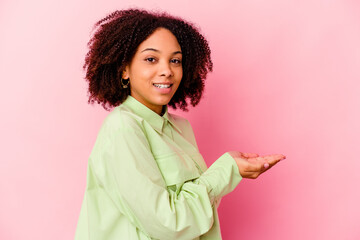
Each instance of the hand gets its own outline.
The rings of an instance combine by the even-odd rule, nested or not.
[[[276,154],[260,156],[258,154],[252,153],[244,153],[236,151],[230,151],[229,154],[233,157],[237,164],[239,169],[240,175],[244,178],[256,179],[258,176],[269,169],[277,163],[282,160],[286,158],[284,155],[280,154]]]

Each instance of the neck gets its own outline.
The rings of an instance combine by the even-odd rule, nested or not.
[[[165,114],[166,110],[166,105],[163,105],[162,108],[160,115],[161,116],[163,116]]]

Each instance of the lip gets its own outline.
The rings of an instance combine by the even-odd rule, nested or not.
[[[171,82],[157,82],[152,84],[160,84],[169,85],[173,85],[173,83]]]
[[[157,90],[155,91],[157,91],[162,94],[168,94],[172,92],[172,89],[173,83],[165,82],[167,83],[153,83],[153,87]],[[170,87],[168,88],[159,88],[155,86],[154,85],[155,84],[163,84],[170,85]]]

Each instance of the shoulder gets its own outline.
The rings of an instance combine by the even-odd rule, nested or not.
[[[169,114],[173,123],[180,129],[183,136],[195,145],[196,145],[195,141],[196,143],[194,132],[189,120],[181,116],[174,114]]]
[[[119,132],[138,131],[142,131],[142,127],[141,121],[142,123],[142,118],[141,118],[129,110],[126,106],[121,105],[116,107],[105,117],[105,118],[102,124],[101,129],[100,131],[110,133]]]
[[[172,113],[168,112],[170,113],[168,113],[170,117],[171,117],[173,121],[180,123],[178,124],[182,123],[182,124],[186,123],[186,124],[190,122],[186,119],[186,118],[176,114]]]
[[[99,130],[96,139],[91,155],[95,155],[104,151],[115,144],[121,139],[121,141],[127,141],[137,139],[145,141],[146,137],[138,118],[135,114],[120,105],[116,107],[105,117]]]
[[[185,118],[176,114],[170,113],[168,113],[171,121],[179,128],[183,131],[183,130],[185,131],[187,129],[191,128],[191,125],[189,121]]]
[[[182,136],[195,146],[198,150],[198,148],[194,132],[192,127],[189,121],[185,118],[181,116],[174,114],[169,114],[172,119],[174,123],[181,131]]]

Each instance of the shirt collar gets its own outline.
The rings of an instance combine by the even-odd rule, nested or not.
[[[162,134],[163,132],[163,128],[166,121],[167,121],[176,129],[181,133],[181,132],[180,128],[176,125],[175,121],[172,116],[168,111],[168,107],[166,104],[165,109],[165,113],[161,116],[147,107],[141,103],[136,99],[130,95],[128,95],[127,99],[121,104],[124,105],[137,115],[141,117],[146,121],[158,132]]]

